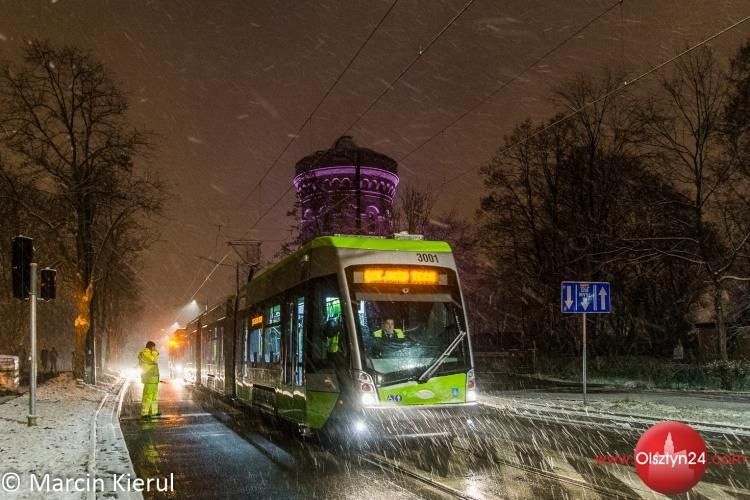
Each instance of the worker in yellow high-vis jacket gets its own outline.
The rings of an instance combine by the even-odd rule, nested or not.
[[[157,401],[158,397],[159,373],[158,362],[158,353],[154,342],[149,341],[144,349],[139,353],[138,358],[139,366],[141,370],[141,380],[144,385],[143,389],[141,411],[141,418],[145,420],[162,415],[158,411],[158,405]]]

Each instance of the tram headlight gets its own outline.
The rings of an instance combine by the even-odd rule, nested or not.
[[[354,430],[358,433],[363,433],[367,431],[367,425],[362,421],[356,421],[354,424]]]
[[[367,373],[363,371],[355,371],[356,381],[355,383],[360,394],[360,401],[363,406],[373,406],[379,404],[376,387],[372,377]]]
[[[474,369],[472,369],[467,373],[466,392],[466,402],[477,402],[477,386],[475,374]]]
[[[377,405],[378,403],[377,397],[373,394],[369,393],[366,393],[361,395],[361,399],[362,405],[366,406],[370,406]]]

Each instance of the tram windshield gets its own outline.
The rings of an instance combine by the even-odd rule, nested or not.
[[[378,385],[386,385],[408,380],[416,380],[441,357],[464,329],[462,308],[449,294],[434,294],[399,296],[392,294],[368,294],[357,294],[354,306],[367,369],[375,374]],[[461,372],[468,369],[470,364],[468,339],[466,335],[436,367],[434,375]]]

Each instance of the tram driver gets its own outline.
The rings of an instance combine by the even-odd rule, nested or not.
[[[383,320],[381,329],[376,330],[373,334],[374,338],[378,339],[387,340],[401,340],[405,339],[405,336],[403,330],[395,327],[395,320],[391,318],[387,318]]]
[[[369,356],[373,358],[389,358],[401,351],[401,344],[407,340],[403,330],[395,327],[395,320],[391,317],[385,317],[381,322],[381,328],[373,331],[371,336],[365,340],[366,350]]]

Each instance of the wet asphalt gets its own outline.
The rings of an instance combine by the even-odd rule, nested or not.
[[[398,473],[384,469],[362,459],[362,453],[330,448],[297,436],[293,429],[280,427],[175,380],[160,385],[160,419],[143,423],[138,416],[141,385],[133,382],[123,407],[121,426],[136,472],[140,478],[165,478],[174,473],[174,491],[144,493],[144,498],[355,498],[359,499],[444,498],[452,497]],[[424,449],[408,445],[386,453],[412,470],[435,479],[473,498],[654,498],[653,493],[640,482],[632,467],[595,464],[594,455],[601,453],[630,453],[644,429],[616,429],[563,421],[548,421],[491,408],[481,408],[474,432],[456,440],[449,458],[426,454]],[[681,498],[750,498],[750,465],[710,468],[699,488]],[[742,451],[750,455],[750,439],[730,437],[708,445],[717,452]]]
[[[123,405],[121,426],[136,473],[141,478],[167,478],[174,474],[174,490],[143,492],[146,499],[178,498],[200,499],[267,498],[271,499],[348,498],[447,498],[443,494],[420,485],[411,480],[344,454],[332,452],[316,444],[308,444],[284,429],[277,428],[191,388],[175,381],[160,384],[159,407],[162,418],[144,422],[138,417],[142,384],[132,383]]]

